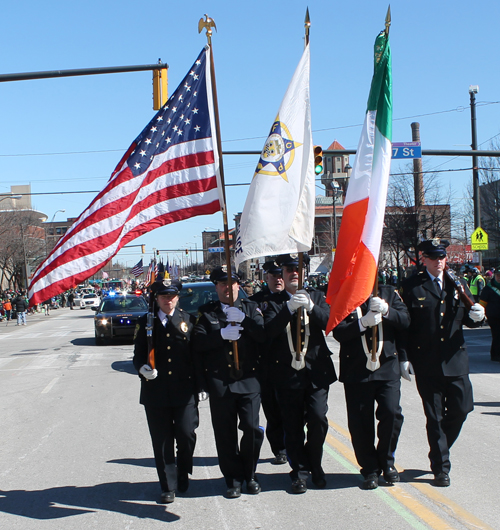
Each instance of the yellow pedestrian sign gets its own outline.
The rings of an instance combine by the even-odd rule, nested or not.
[[[482,228],[478,227],[472,234],[471,239],[471,248],[473,251],[482,250],[488,250],[488,236],[486,232]]]

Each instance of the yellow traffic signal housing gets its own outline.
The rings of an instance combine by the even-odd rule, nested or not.
[[[318,175],[323,173],[324,172],[323,165],[323,150],[321,146],[317,145],[315,146],[314,147],[314,164],[315,174]]]
[[[158,70],[153,70],[153,109],[157,110],[161,109],[168,99],[168,69],[160,69]]]

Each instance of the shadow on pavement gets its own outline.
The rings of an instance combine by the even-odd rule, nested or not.
[[[138,374],[132,362],[132,360],[128,360],[124,361],[116,361],[111,364],[111,368],[116,371],[128,373],[137,376]]]
[[[0,511],[33,519],[44,520],[63,518],[101,510],[119,513],[136,517],[154,519],[169,522],[181,519],[176,515],[165,511],[165,506],[149,504],[159,498],[159,486],[154,483],[139,483],[116,482],[82,487],[68,486],[31,491],[25,490],[0,491]],[[140,503],[145,500],[145,504]]]
[[[75,346],[95,346],[95,339],[92,337],[83,337],[81,338],[75,338],[69,342]]]

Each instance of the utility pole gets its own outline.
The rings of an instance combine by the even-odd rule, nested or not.
[[[474,217],[474,228],[476,229],[481,226],[480,199],[479,174],[478,167],[478,159],[477,155],[472,155],[473,177],[473,195]],[[473,151],[477,151],[477,131],[476,108],[475,94],[478,93],[479,89],[478,85],[470,85],[469,87],[471,114],[471,130],[472,140],[471,147]],[[481,271],[482,265],[482,252],[478,250],[479,258],[479,266]]]

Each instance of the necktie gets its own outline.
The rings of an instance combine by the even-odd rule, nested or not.
[[[435,282],[438,293],[441,293],[441,284],[439,278],[435,278],[434,281]]]

